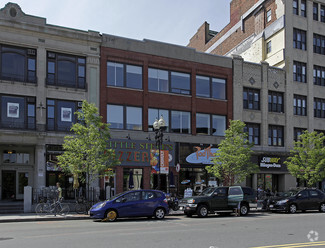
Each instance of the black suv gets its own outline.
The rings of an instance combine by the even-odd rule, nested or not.
[[[269,209],[274,212],[275,211],[284,211],[290,213],[294,213],[298,210],[306,211],[307,210],[318,210],[321,212],[325,212],[325,194],[321,191],[317,189],[304,189],[299,191],[295,194],[277,201],[274,203],[269,205]]]
[[[205,189],[200,195],[186,198],[182,199],[179,204],[180,210],[184,210],[184,213],[189,217],[196,213],[200,217],[206,217],[210,213],[233,213],[240,205],[240,215],[247,215],[251,207],[257,207],[256,193],[254,190],[248,187],[234,186],[224,186],[226,187],[209,188]]]

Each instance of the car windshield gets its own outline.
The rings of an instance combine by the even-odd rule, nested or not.
[[[108,201],[111,201],[117,198],[126,193],[127,192],[124,192],[120,193],[109,198]]]
[[[282,197],[288,197],[293,196],[298,193],[296,192],[298,191],[285,191],[287,192],[283,192],[279,193],[279,196]]]
[[[206,188],[206,189],[202,191],[203,192],[198,195],[202,196],[210,196],[215,190],[215,188]]]

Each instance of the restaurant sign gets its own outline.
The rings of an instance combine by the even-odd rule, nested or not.
[[[138,166],[151,166],[150,163],[151,154],[152,150],[158,150],[155,143],[150,141],[131,140],[113,139],[108,142],[108,148],[114,150],[117,158],[120,161],[121,165]],[[164,142],[161,147],[161,151],[166,151],[162,153],[168,157],[168,166],[175,166],[175,144],[171,142]]]
[[[202,148],[197,146],[193,147],[197,150],[195,152],[186,157],[186,161],[189,163],[196,164],[213,164],[213,163],[212,159],[216,156],[214,154],[220,149],[214,148],[212,148],[211,144],[209,147],[205,148],[202,151]]]
[[[281,168],[281,158],[277,157],[270,157],[264,156],[266,157],[261,157],[260,163],[260,167],[263,168],[268,168],[266,169],[273,168]]]

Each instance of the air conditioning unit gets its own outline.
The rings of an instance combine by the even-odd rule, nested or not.
[[[78,102],[78,108],[81,108],[82,106],[82,102]]]

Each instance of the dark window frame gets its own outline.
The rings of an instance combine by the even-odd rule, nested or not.
[[[306,17],[307,15],[306,16],[307,11],[307,7],[306,0],[301,0],[300,13],[301,16]]]
[[[256,123],[245,123],[244,132],[246,132],[248,134],[247,138],[250,143],[256,145],[260,145],[260,132],[261,132],[260,128],[260,124]],[[249,131],[252,130],[252,133]],[[257,139],[257,143],[256,141]]]
[[[313,36],[313,52],[319,54],[325,55],[325,36],[317,34],[314,33]]]
[[[284,113],[284,96],[283,92],[268,91],[268,111],[271,112]],[[275,100],[276,98],[276,102]]]
[[[307,67],[306,63],[295,61],[293,61],[293,80],[297,82],[307,83]]]
[[[313,20],[318,21],[318,10],[319,6],[318,8],[318,3],[313,3]]]
[[[299,49],[302,50],[306,50],[307,45],[306,43],[307,37],[307,33],[306,31],[294,28],[293,31],[293,48]]]
[[[218,100],[226,100],[227,98],[227,80],[223,78],[212,77],[198,74],[197,76],[196,74],[196,96],[199,97],[210,98]],[[208,79],[209,86],[209,92],[208,96],[202,94],[198,94],[198,86],[199,88],[198,81],[198,77],[204,77]],[[222,83],[224,86],[222,90],[223,90],[223,92],[219,91],[220,88],[219,87],[215,87],[216,85],[214,80],[219,80],[223,81]],[[221,93],[217,95],[220,96],[221,94],[221,97],[217,97],[216,94],[217,93],[221,92]]]
[[[298,14],[299,6],[298,0],[293,0],[293,14],[298,15],[299,13]]]
[[[325,86],[325,67],[314,65],[313,74],[313,81],[314,85]]]
[[[303,134],[304,131],[308,129],[304,128],[298,128],[294,127],[294,141],[297,142],[298,140],[300,135]]]
[[[314,98],[314,117],[319,118],[325,118],[325,99],[318,98]]]
[[[268,145],[271,146],[278,146],[283,147],[284,145],[284,127],[282,126],[273,125],[269,125],[268,134]]]
[[[256,110],[260,110],[260,91],[259,89],[251,88],[247,88],[245,87],[243,91],[243,105],[244,109]],[[256,100],[255,98],[257,94],[258,99]],[[246,94],[246,98],[245,96]]]
[[[295,94],[294,96],[293,109],[293,113],[294,115],[307,116],[307,98],[306,96],[298,95]],[[299,103],[300,101],[300,105]]]

